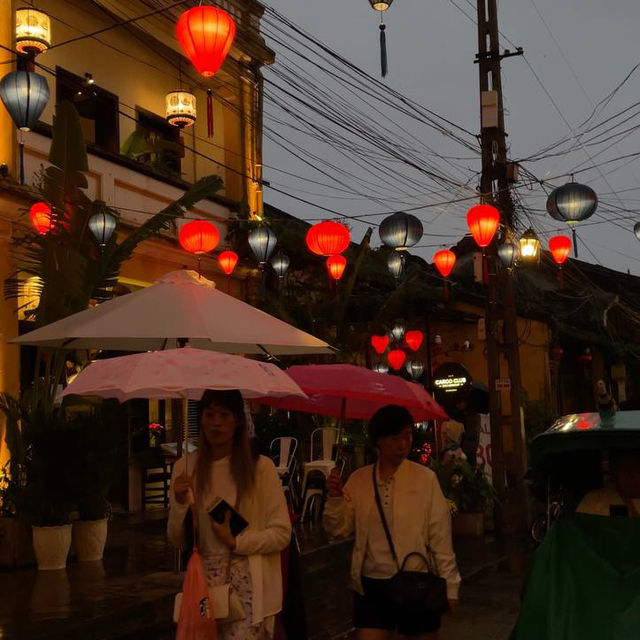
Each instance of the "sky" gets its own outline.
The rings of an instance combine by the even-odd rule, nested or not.
[[[553,178],[574,169],[588,168],[575,177],[594,188],[602,203],[589,224],[578,228],[581,259],[640,276],[640,241],[633,235],[634,210],[640,203],[640,160],[634,157],[593,167],[614,158],[639,152],[638,117],[619,128],[632,130],[600,146],[586,147],[586,136],[575,142],[579,126],[640,61],[640,3],[635,0],[611,0],[607,4],[594,0],[505,0],[499,3],[499,31],[514,44],[524,48],[525,56],[503,60],[503,89],[510,158],[527,158],[565,136],[574,136],[571,153],[535,162],[523,161],[523,166],[540,178]],[[476,25],[463,12],[475,19],[475,0],[396,0],[385,15],[389,62],[387,85],[475,134],[479,132],[478,68],[473,62],[477,47]],[[366,0],[270,0],[266,3],[358,66],[379,79],[378,16]],[[393,203],[398,193],[374,202],[363,197],[351,200],[332,189],[333,181],[307,167],[268,137],[264,143],[265,177],[289,193],[303,194],[302,184],[286,174],[269,170],[269,166],[323,182],[312,190],[307,187],[305,199],[350,215],[406,208]],[[425,235],[415,252],[429,260],[439,245],[454,245],[466,231],[465,211],[473,202],[416,211],[425,228]],[[549,236],[567,229],[544,214],[545,192],[540,188],[520,189],[539,234]],[[597,124],[640,100],[640,68],[591,122]],[[268,188],[264,200],[302,218],[336,217]],[[472,156],[442,136],[417,127],[410,131],[440,153]],[[327,160],[339,164],[338,153],[292,131],[291,140]],[[478,185],[472,176],[481,169],[479,159],[469,158],[459,162],[467,167],[472,187]],[[359,242],[368,225],[351,220],[352,238]],[[453,199],[453,190],[449,196],[424,194],[424,204]],[[276,52],[276,65],[284,63],[276,43],[271,43]],[[514,48],[501,36],[501,48]],[[269,106],[270,82],[266,82],[266,102]],[[557,186],[568,180],[560,177],[551,183]],[[378,234],[374,232],[374,244],[379,244]],[[415,193],[408,201],[417,204]],[[621,212],[616,207],[633,210]],[[272,126],[267,118],[265,128]]]

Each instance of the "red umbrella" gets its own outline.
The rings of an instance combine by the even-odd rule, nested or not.
[[[351,419],[368,419],[380,408],[388,404],[398,404],[407,408],[416,422],[447,418],[446,413],[422,386],[392,375],[378,373],[363,367],[347,364],[331,364],[329,365],[308,365],[292,366],[286,371],[290,376],[308,396],[308,398],[289,396],[278,398],[260,398],[251,400],[285,410],[326,415]]]

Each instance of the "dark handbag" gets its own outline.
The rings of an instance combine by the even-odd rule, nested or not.
[[[419,552],[413,552],[408,554],[400,565],[382,506],[376,480],[376,464],[373,468],[373,479],[376,502],[388,543],[395,562],[398,567],[398,571],[391,579],[391,599],[394,605],[399,611],[417,615],[426,614],[439,615],[449,610],[446,580],[438,575],[434,558],[433,551],[427,546],[425,555]],[[408,559],[413,556],[421,557],[427,567],[427,571],[409,571],[405,569]]]

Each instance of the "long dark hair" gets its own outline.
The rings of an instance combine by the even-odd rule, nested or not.
[[[195,465],[195,476],[196,494],[200,496],[205,495],[208,491],[210,483],[210,471],[213,460],[210,444],[202,431],[202,415],[205,409],[213,405],[226,408],[234,414],[236,421],[236,429],[234,434],[231,458],[231,473],[237,487],[239,501],[253,487],[255,479],[256,458],[252,455],[248,433],[244,402],[241,393],[237,390],[222,391],[216,390],[206,390],[198,404],[198,420],[200,428],[197,459]]]

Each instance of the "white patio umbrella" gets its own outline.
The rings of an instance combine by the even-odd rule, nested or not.
[[[13,343],[67,349],[96,349],[130,351],[161,350],[178,346],[185,338],[193,348],[240,354],[294,355],[332,353],[333,349],[327,343],[248,304],[216,289],[215,284],[192,271],[180,270],[165,275],[147,288],[119,297],[40,328],[12,340]]]

